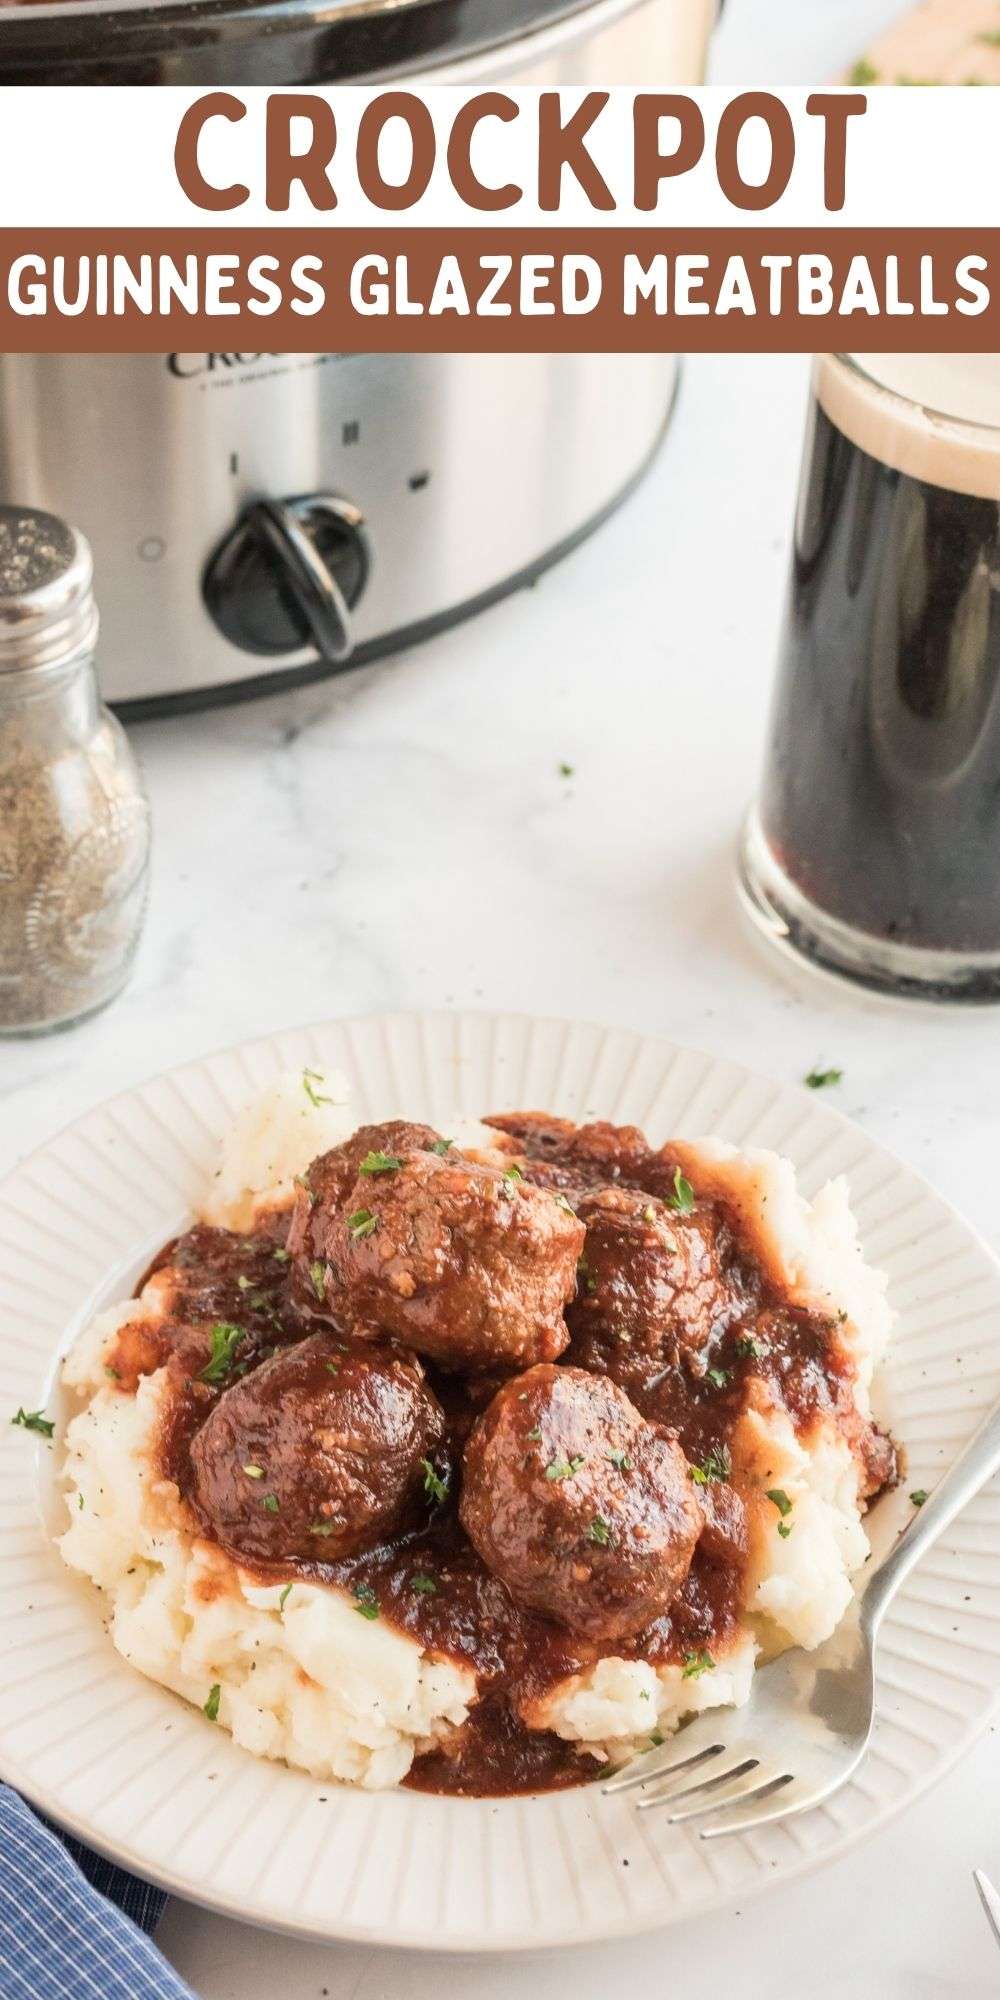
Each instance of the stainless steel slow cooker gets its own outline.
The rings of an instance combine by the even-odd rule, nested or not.
[[[430,634],[531,578],[591,530],[643,472],[668,422],[677,379],[672,355],[291,355],[218,353],[120,356],[43,354],[0,356],[0,500],[39,505],[80,526],[92,545],[102,621],[102,681],[107,697],[129,712],[202,702],[316,677]],[[425,81],[680,85],[701,80],[717,0],[380,0],[153,0],[47,0],[0,11],[0,80],[269,83],[417,74]]]

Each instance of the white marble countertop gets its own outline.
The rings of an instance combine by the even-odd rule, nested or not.
[[[324,687],[135,730],[156,815],[155,880],[148,928],[133,984],[114,1008],[69,1036],[0,1045],[0,1172],[81,1110],[159,1068],[251,1034],[338,1012],[454,1003],[582,1015],[664,1032],[795,1080],[818,1059],[844,1068],[837,1104],[932,1179],[997,1243],[995,1142],[1000,1096],[997,1015],[896,1008],[781,967],[745,933],[733,896],[733,850],[741,814],[755,783],[790,526],[807,377],[801,362],[704,358],[688,365],[673,432],[647,483],[600,533],[536,586],[422,648]],[[594,2000],[612,1985],[637,1997],[724,1991],[728,2000],[924,2000],[997,1993],[1000,1964],[969,1879],[977,1862],[1000,1876],[1000,1738],[990,1734],[930,1797],[833,1869],[737,1910],[629,1945],[515,1961],[448,1962],[361,1949],[303,1947],[173,1904],[160,1941],[203,2000],[428,2000],[457,1979],[465,2000]],[[836,72],[898,7],[889,0],[731,0],[716,73],[737,80],[806,80]]]

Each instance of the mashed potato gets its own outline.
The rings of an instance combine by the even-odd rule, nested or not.
[[[99,1313],[68,1354],[62,1377],[84,1404],[67,1429],[68,1528],[59,1542],[63,1558],[108,1595],[113,1643],[130,1664],[209,1713],[253,1754],[284,1760],[313,1774],[375,1788],[398,1784],[416,1756],[463,1724],[478,1690],[472,1669],[424,1651],[417,1641],[386,1623],[361,1617],[354,1602],[334,1586],[303,1582],[265,1587],[202,1537],[175,1485],[156,1471],[155,1443],[170,1391],[165,1369],[141,1380],[134,1397],[108,1383],[107,1361],[122,1326],[162,1310],[155,1284],[143,1296]],[[524,1714],[529,1726],[551,1730],[600,1761],[621,1761],[672,1731],[691,1713],[748,1699],[755,1662],[793,1643],[815,1648],[833,1631],[851,1596],[851,1578],[868,1556],[856,1460],[832,1418],[818,1417],[807,1435],[798,1434],[762,1378],[755,1378],[732,1439],[734,1478],[761,1498],[750,1509],[751,1551],[744,1622],[730,1648],[699,1673],[612,1656],[553,1687]],[[736,1203],[759,1256],[795,1301],[836,1316],[857,1372],[856,1401],[867,1416],[869,1388],[892,1328],[884,1278],[865,1265],[844,1181],[831,1182],[810,1205],[799,1193],[791,1164],[768,1151],[747,1152],[710,1140],[677,1148],[698,1189],[723,1194]],[[311,1072],[287,1074],[241,1112],[225,1138],[201,1219],[230,1229],[248,1230],[262,1209],[290,1201],[295,1174],[354,1129],[345,1079]],[[493,1153],[498,1136],[474,1120],[454,1120],[450,1131],[464,1147]],[[781,1516],[766,1494],[779,1487],[794,1507],[795,1533],[781,1535]]]

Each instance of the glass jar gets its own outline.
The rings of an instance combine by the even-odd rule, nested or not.
[[[140,776],[123,730],[100,701],[93,659],[98,621],[91,585],[90,550],[79,532],[40,510],[5,506],[0,507],[0,1034],[31,1034],[62,1028],[102,1007],[119,992],[128,975],[138,943],[146,904],[150,834],[148,806]]]
[[[1000,1000],[1000,356],[832,355],[816,362],[795,535],[790,587],[761,793],[745,833],[740,869],[744,903],[757,923],[783,949],[877,989],[938,999]]]

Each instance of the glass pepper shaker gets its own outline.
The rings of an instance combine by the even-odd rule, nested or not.
[[[65,1027],[107,1004],[124,985],[136,951],[146,905],[150,834],[148,805],[137,766],[122,728],[101,702],[93,660],[99,620],[92,590],[92,559],[83,535],[50,514],[28,507],[0,506],[0,1035],[26,1035]]]

